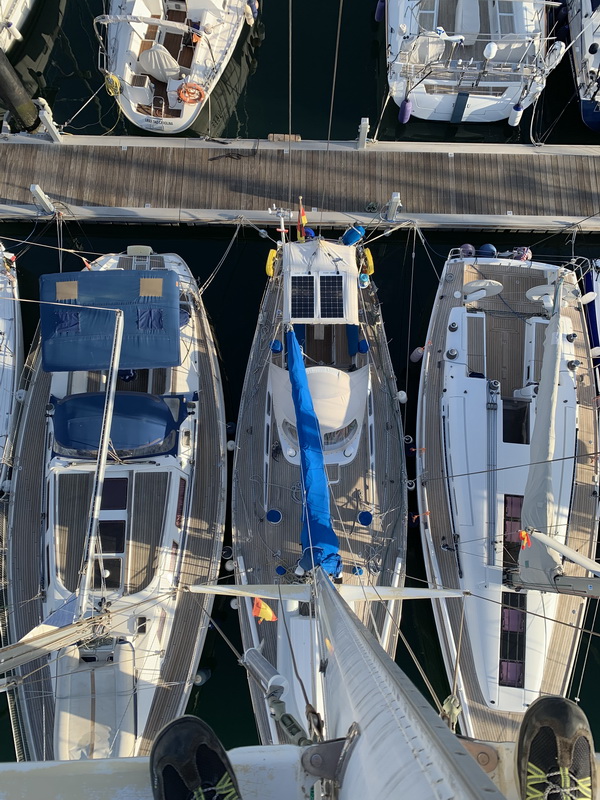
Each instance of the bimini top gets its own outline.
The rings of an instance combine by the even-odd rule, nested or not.
[[[284,280],[284,298],[283,323],[330,324],[358,324],[358,271],[355,246],[333,243],[319,238],[302,243],[298,242],[288,243],[283,246],[282,268]]]
[[[40,300],[61,305],[42,304],[40,308],[43,370],[51,372],[107,369],[110,365],[116,314],[107,309],[122,309],[124,313],[124,331],[119,367],[136,369],[179,366],[180,359],[179,288],[176,273],[170,270],[132,271],[113,270],[86,271],[76,273],[43,275],[40,279]]]

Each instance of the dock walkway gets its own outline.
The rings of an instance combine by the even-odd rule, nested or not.
[[[355,142],[273,142],[269,141],[177,139],[133,137],[64,137],[64,144],[54,144],[34,136],[6,134],[0,138],[3,168],[0,174],[0,221],[28,220],[40,215],[28,188],[37,183],[66,217],[93,222],[229,223],[243,215],[257,222],[267,218],[267,209],[274,204],[294,209],[298,195],[302,195],[310,224],[337,225],[353,220],[366,222],[386,216],[386,206],[393,192],[399,193],[404,209],[392,222],[415,220],[423,227],[439,227],[520,230],[554,230],[578,224],[580,231],[600,231],[598,199],[600,192],[600,146],[567,146],[497,145],[370,142],[361,150]]]

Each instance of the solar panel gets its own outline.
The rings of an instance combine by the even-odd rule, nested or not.
[[[314,292],[314,278],[311,274],[310,276],[303,275],[299,276],[292,276],[291,283],[291,318],[311,319],[314,318],[315,305]]]
[[[342,318],[344,314],[343,289],[343,275],[320,275],[320,314],[322,318]]]

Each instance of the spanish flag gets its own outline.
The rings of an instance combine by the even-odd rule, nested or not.
[[[303,199],[301,195],[299,198],[299,206],[297,228],[297,239],[300,243],[305,241],[305,227],[307,223],[307,219],[303,205]]]
[[[258,624],[262,624],[263,620],[272,621],[277,621],[277,618],[273,611],[268,604],[259,598],[254,598],[253,611],[253,616],[258,617]]]

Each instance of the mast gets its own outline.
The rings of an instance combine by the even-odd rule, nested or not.
[[[93,582],[94,562],[96,556],[98,524],[110,437],[113,414],[119,363],[123,334],[124,319],[122,310],[115,308],[115,326],[111,356],[107,379],[107,394],[103,414],[93,487],[90,503],[89,518],[85,541],[83,561],[75,617],[81,619],[84,615],[87,609],[91,587]],[[101,553],[99,559],[100,572],[104,572]]]
[[[358,797],[375,797],[379,800],[392,800],[408,789],[421,800],[445,797],[479,800],[484,797],[499,800],[504,797],[422,695],[379,644],[374,636],[358,621],[323,570],[317,567],[314,572],[315,595],[314,599],[322,668],[320,674],[323,682],[324,718],[328,738],[345,737],[347,744],[336,771],[339,787],[339,800],[352,800]]]

